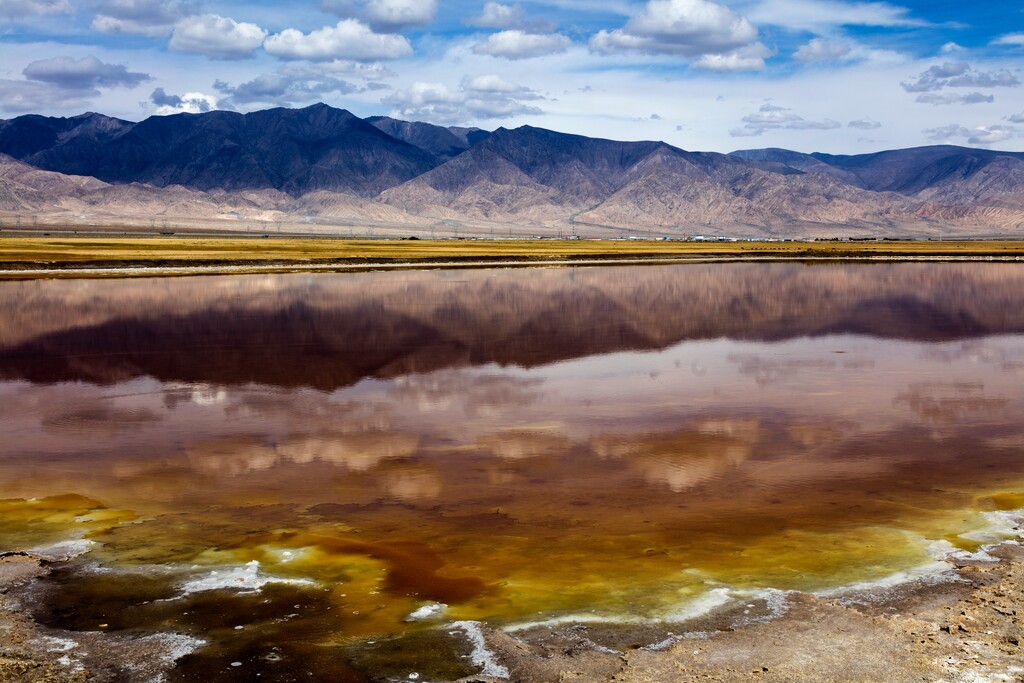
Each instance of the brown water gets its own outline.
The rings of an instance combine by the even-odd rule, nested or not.
[[[1001,538],[994,511],[1024,507],[1024,270],[1013,264],[913,264],[865,265],[734,264],[657,267],[258,276],[110,281],[0,282],[0,551],[39,547],[76,537],[91,540],[90,551],[53,577],[34,602],[37,619],[62,628],[119,632],[171,631],[203,638],[209,645],[178,662],[177,679],[291,680],[303,673],[355,681],[418,672],[437,681],[476,671],[451,632],[453,620],[480,620],[510,626],[564,619],[679,619],[720,601],[762,595],[765,589],[818,590],[891,577],[927,565],[944,552]]]

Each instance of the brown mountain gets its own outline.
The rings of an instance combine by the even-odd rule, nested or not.
[[[923,237],[954,234],[1018,236],[1024,228],[1024,154],[945,146],[925,147],[849,156],[767,149],[724,154],[689,152],[661,142],[621,142],[566,134],[528,126],[490,132],[374,117],[365,121],[344,110],[318,105],[299,110],[275,109],[243,115],[231,112],[153,117],[136,124],[91,113],[65,120],[28,115],[0,123],[0,165],[8,169],[0,179],[0,214],[30,212],[52,222],[102,222],[117,214],[122,222],[143,224],[154,215],[231,228],[231,221],[283,221],[310,230],[379,226],[400,230],[463,230],[467,233],[572,231],[603,236],[634,232],[658,235],[727,234],[741,236],[897,235]],[[34,168],[68,176],[31,179],[24,168],[11,166],[12,158]]]

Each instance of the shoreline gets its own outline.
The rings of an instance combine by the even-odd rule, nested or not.
[[[985,553],[945,556],[946,569],[897,584],[847,588],[818,593],[767,591],[758,596],[719,605],[683,620],[606,624],[576,620],[554,625],[502,629],[472,621],[439,626],[472,648],[471,657],[482,673],[457,680],[463,683],[543,683],[560,681],[633,683],[717,681],[721,683],[815,681],[942,681],[950,683],[998,683],[1024,680],[1024,545],[1011,539],[985,548]],[[0,680],[65,682],[129,680],[163,680],[176,661],[205,643],[183,634],[79,632],[57,630],[36,625],[9,592],[29,587],[72,558],[45,557],[28,552],[0,553]],[[1017,531],[1024,522],[1017,517]]]
[[[126,237],[0,237],[0,279],[145,277],[292,272],[359,272],[381,270],[476,268],[573,267],[613,265],[664,265],[688,263],[779,262],[836,263],[917,261],[926,262],[1024,262],[1024,241],[891,241],[847,242],[815,241],[713,242],[549,240],[476,240],[456,241],[281,238],[272,240],[250,238]]]
[[[50,264],[18,264],[18,268],[6,268],[0,261],[0,280],[79,278],[101,279],[141,277],[174,277],[257,274],[368,272],[383,271],[471,269],[542,268],[615,266],[644,266],[723,263],[819,263],[968,262],[1023,262],[1024,255],[944,255],[936,254],[815,256],[734,254],[636,258],[602,257],[566,259],[552,258],[478,260],[474,259],[388,261],[308,263],[297,262],[273,263],[171,265],[144,266],[131,263],[90,267],[67,265],[55,267]]]

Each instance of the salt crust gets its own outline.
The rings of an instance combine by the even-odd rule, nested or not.
[[[506,679],[510,678],[510,671],[497,661],[494,654],[488,649],[484,635],[479,623],[472,621],[457,621],[452,624],[453,627],[460,629],[464,632],[472,648],[470,656],[472,663],[479,667],[481,675]]]

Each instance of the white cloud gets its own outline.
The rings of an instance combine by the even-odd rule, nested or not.
[[[929,22],[911,17],[909,9],[885,2],[846,2],[842,0],[761,0],[747,10],[747,16],[756,23],[782,26],[792,29],[826,34],[831,29],[847,26],[901,27],[928,26]]]
[[[131,89],[151,78],[147,73],[132,72],[122,65],[105,63],[92,55],[76,60],[70,57],[62,56],[32,61],[23,71],[26,80],[0,80],[0,110],[17,113],[55,111],[78,113],[90,106],[92,99],[102,95],[100,88],[108,91],[112,89]]]
[[[200,114],[218,109],[218,98],[213,95],[208,95],[201,92],[187,92],[181,96],[167,95],[163,90],[158,88],[151,96],[152,103],[160,105],[153,114],[162,116],[183,113]]]
[[[512,29],[521,25],[525,17],[522,7],[517,3],[513,5],[508,5],[497,2],[490,1],[485,3],[484,7],[480,15],[467,21],[468,25],[488,28],[505,29]]]
[[[827,118],[820,121],[809,121],[794,113],[791,109],[769,104],[763,104],[758,111],[742,118],[744,125],[729,131],[731,137],[749,137],[762,135],[766,131],[783,129],[790,130],[829,130],[842,127],[839,122]]]
[[[267,53],[285,60],[331,61],[336,60],[372,61],[394,59],[411,55],[413,51],[407,39],[399,35],[374,33],[370,27],[356,19],[343,19],[335,26],[328,26],[305,34],[295,29],[287,29],[266,39],[263,47]]]
[[[724,54],[704,54],[692,63],[693,67],[713,71],[743,71],[760,70],[765,68],[764,59],[771,56],[772,52],[759,42]]]
[[[963,95],[949,93],[923,93],[917,96],[915,102],[935,105],[992,103],[994,100],[994,95],[985,95],[979,92],[975,92]]]
[[[992,44],[997,45],[1003,45],[1024,47],[1024,33],[1011,33],[1003,35],[992,41]]]
[[[989,145],[999,143],[1017,136],[1018,131],[1015,127],[1002,125],[981,126],[971,129],[958,124],[952,124],[923,131],[929,141],[955,144],[956,138],[965,139],[969,145]]]
[[[1007,120],[1013,123],[1024,123],[1024,112],[1020,112],[1022,113],[1012,115],[1006,118]]]
[[[965,50],[965,48],[957,43],[951,41],[942,45],[939,50],[940,54],[947,55],[961,52]]]
[[[343,18],[353,18],[361,20],[376,31],[386,33],[395,33],[408,28],[425,26],[433,22],[436,17],[438,6],[438,0],[323,0],[321,4],[323,9]]]
[[[395,73],[379,62],[360,62],[349,60],[337,59],[329,62],[318,63],[317,67],[320,71],[339,76],[345,76],[370,80],[378,80],[396,77]]]
[[[168,35],[178,21],[198,13],[198,4],[185,0],[102,0],[96,6],[97,14],[92,23],[92,29],[105,33],[116,34],[122,33],[160,37]]]
[[[857,120],[848,122],[847,127],[863,130],[871,130],[881,128],[883,124],[869,118]]]
[[[565,52],[572,44],[571,38],[560,34],[540,34],[530,33],[520,30],[508,30],[490,35],[485,42],[476,44],[472,48],[473,54],[486,55],[514,60],[534,58]]]
[[[38,113],[42,111],[54,111],[83,110],[89,106],[91,99],[100,95],[100,91],[93,88],[71,89],[61,87],[52,83],[26,80],[0,80],[0,110],[15,113]]]
[[[541,99],[541,97],[529,89],[506,80],[497,75],[490,74],[488,75],[483,75],[470,79],[464,80],[463,84],[466,89],[477,92],[481,92],[500,93],[508,95],[514,95],[524,99]]]
[[[124,65],[106,64],[92,55],[78,60],[68,57],[58,57],[32,62],[23,70],[23,74],[29,79],[53,84],[64,88],[75,89],[82,89],[103,87],[110,88],[132,88],[152,78],[148,74],[139,72],[130,72]]]
[[[347,81],[325,74],[318,68],[303,67],[305,68],[283,69],[275,73],[258,75],[253,79],[234,86],[218,79],[213,86],[223,95],[227,96],[229,100],[220,102],[221,106],[249,105],[254,104],[274,106],[290,106],[321,101],[329,94],[349,94],[361,90]]]
[[[365,7],[364,14],[367,21],[374,29],[389,32],[393,32],[405,28],[427,25],[435,19],[437,11],[437,0],[370,0]]]
[[[902,82],[901,87],[907,92],[922,92],[937,91],[947,87],[1012,87],[1020,85],[1019,79],[1009,71],[980,71],[971,68],[968,62],[947,62],[940,65],[931,66],[912,82]]]
[[[15,19],[38,15],[66,13],[71,11],[70,3],[66,0],[0,0],[0,17]]]
[[[815,38],[800,47],[792,56],[797,60],[803,62],[830,61],[839,60],[851,54],[852,46],[846,41],[821,38]]]
[[[613,54],[625,52],[638,52],[650,54],[665,54],[692,57],[713,54],[724,55],[757,42],[758,34],[756,27],[746,18],[734,12],[727,7],[707,0],[649,0],[642,10],[632,16],[624,27],[610,31],[601,30],[590,39],[591,51],[601,54]]]
[[[383,99],[383,103],[394,107],[390,115],[401,118],[451,124],[465,123],[483,119],[496,119],[544,113],[537,107],[523,102],[533,100],[543,100],[542,96],[526,87],[510,82],[495,74],[463,79],[458,91],[439,83],[415,83],[407,90],[395,92]]]
[[[262,44],[267,35],[266,31],[253,23],[237,22],[232,19],[210,14],[190,17],[182,20],[175,27],[169,43],[170,48],[177,51],[202,54],[214,59],[233,60],[249,58]]]

